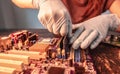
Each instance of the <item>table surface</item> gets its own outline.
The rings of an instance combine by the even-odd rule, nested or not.
[[[95,67],[98,72],[98,74],[120,74],[120,47],[117,47],[106,44],[101,43],[97,48],[93,50],[89,50],[93,59]],[[54,35],[49,32],[45,29],[28,29],[28,31],[33,32],[39,33],[38,34],[42,37],[46,37],[44,38],[49,37],[54,37]],[[8,30],[0,30],[0,36],[7,36],[11,33],[15,32],[16,31],[20,31],[20,29],[8,29],[10,30],[6,29]]]

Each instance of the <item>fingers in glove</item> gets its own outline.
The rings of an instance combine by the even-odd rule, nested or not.
[[[76,39],[72,46],[74,49],[77,49],[85,39],[88,35],[89,37],[89,34],[93,31],[91,30],[87,30],[83,31],[83,33],[77,38],[79,39]]]
[[[99,35],[98,38],[95,38],[97,39],[93,42],[92,43],[90,47],[92,49],[96,48],[101,41],[103,40],[103,36],[101,35]]]
[[[54,13],[52,11],[48,11],[50,12],[43,15],[45,16],[41,16],[45,19],[43,20],[47,22],[46,23],[45,25],[49,32],[53,32],[53,27],[52,27],[55,22]]]
[[[86,49],[96,38],[97,36],[98,38],[99,33],[95,30],[93,31],[92,31],[86,39],[81,43],[81,47],[82,49]]]
[[[38,18],[42,25],[50,31],[48,32],[53,32],[53,29],[52,26],[54,22],[55,24],[54,17],[53,15],[55,14],[51,11],[50,10],[48,14],[48,12],[46,13],[41,12],[43,11],[39,11]]]
[[[72,44],[80,35],[84,30],[84,27],[82,25],[80,28],[75,31],[77,32],[75,32],[70,40],[70,44]]]
[[[56,23],[53,24],[53,33],[59,35],[60,34],[60,30],[63,25],[68,25],[64,23],[66,22],[66,20],[63,16],[59,18],[56,22]],[[66,27],[65,26],[65,28],[66,28]]]
[[[68,31],[68,24],[66,23],[64,23],[60,29],[60,35],[63,36],[67,35]]]
[[[47,24],[47,30],[48,28],[49,32],[53,32],[53,28],[52,28],[54,21],[52,18],[52,16],[48,19]]]
[[[45,14],[41,13],[40,12],[39,10],[38,18],[40,22],[43,26],[47,28],[46,26],[47,24],[45,20],[45,17],[42,16]]]
[[[83,23],[78,23],[80,24],[73,24],[72,26],[72,30],[76,30],[77,29],[83,25]]]
[[[46,28],[47,28],[46,23],[46,21],[45,20],[41,18],[40,20],[39,18],[40,23]]]

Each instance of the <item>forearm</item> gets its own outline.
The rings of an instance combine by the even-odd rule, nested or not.
[[[32,5],[32,0],[12,0],[13,3],[19,7],[24,8],[34,8],[33,3]]]

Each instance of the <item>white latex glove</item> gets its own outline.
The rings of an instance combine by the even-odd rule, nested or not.
[[[120,26],[120,21],[118,17],[116,16],[118,15],[112,14],[107,14],[105,15],[101,15],[93,18],[84,22],[77,24],[73,25],[73,29],[78,29],[74,34],[70,41],[70,43],[73,43],[72,47],[75,49],[76,49],[80,46],[82,49],[86,49],[87,47],[91,47],[89,48],[94,49],[106,36],[108,32],[108,30],[110,30],[115,31],[118,26],[119,24]]]
[[[38,18],[42,25],[44,26],[51,32],[58,35],[65,36],[67,33],[72,31],[71,24],[72,26],[71,19],[69,13],[64,5],[61,1],[62,0],[33,0],[33,4],[36,8],[40,8],[38,16]]]

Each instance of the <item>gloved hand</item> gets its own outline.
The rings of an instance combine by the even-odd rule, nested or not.
[[[61,1],[62,0],[33,0],[33,4],[36,8],[40,8],[38,16],[38,18],[42,25],[46,27],[49,31],[55,34],[63,36],[67,34],[67,33],[72,31],[72,29],[71,25],[72,25],[69,13],[64,5]]]
[[[72,46],[75,50],[76,49],[80,46],[82,49],[86,49],[87,47],[91,47],[89,48],[94,49],[106,36],[108,31],[110,30],[115,31],[116,29],[120,24],[120,19],[116,16],[118,15],[112,14],[108,14],[104,15],[101,15],[93,18],[84,22],[77,24],[73,25],[73,29],[78,29],[74,34],[70,41],[70,43],[73,43]]]

